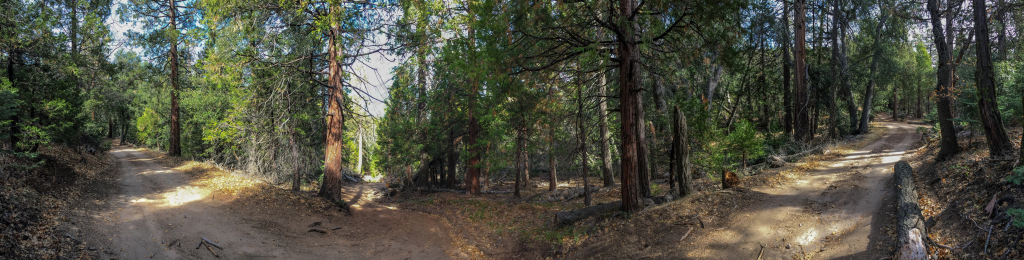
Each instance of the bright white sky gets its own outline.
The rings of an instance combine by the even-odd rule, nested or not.
[[[362,98],[353,94],[353,100],[363,100],[359,107],[366,107],[371,116],[380,117],[384,116],[384,112],[386,105],[383,101],[386,101],[388,96],[388,88],[391,84],[392,76],[391,72],[393,67],[398,65],[399,60],[393,56],[381,53],[368,56],[369,60],[357,63],[355,68],[354,68],[359,77],[353,77],[353,85],[364,90],[373,98]],[[117,0],[114,4],[114,9],[111,15],[107,18],[106,23],[109,26],[114,38],[114,41],[111,46],[112,50],[108,58],[113,60],[113,55],[120,49],[124,49],[128,51],[132,51],[142,56],[142,49],[131,46],[125,34],[130,30],[140,31],[141,29],[138,24],[134,24],[130,21],[121,21],[115,10],[125,1],[121,0]],[[355,80],[357,78],[361,78],[366,80],[366,82]]]

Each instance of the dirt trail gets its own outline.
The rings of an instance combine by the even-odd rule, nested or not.
[[[102,259],[216,259],[206,247],[196,249],[201,237],[206,237],[223,246],[223,250],[213,249],[221,256],[217,259],[449,259],[454,248],[446,227],[441,219],[416,212],[390,209],[356,198],[352,216],[347,216],[342,212],[319,213],[309,210],[302,205],[266,205],[258,201],[247,201],[192,185],[188,176],[159,164],[143,152],[124,146],[116,146],[111,152],[118,162],[120,171],[117,188],[104,200],[93,201],[82,210],[83,234],[95,250],[92,254]],[[327,230],[326,234],[307,232],[314,221],[323,223],[317,228]],[[367,188],[352,191],[352,196],[361,196]]]
[[[889,133],[874,142],[843,157],[829,161],[790,184],[777,187],[754,187],[751,192],[760,193],[762,199],[746,209],[739,209],[730,216],[708,228],[714,228],[707,236],[696,238],[693,243],[684,246],[691,249],[685,256],[700,259],[755,259],[764,245],[763,259],[877,259],[886,255],[877,248],[879,241],[885,239],[881,227],[887,222],[892,221],[883,205],[892,199],[890,180],[893,166],[918,139],[915,126],[897,122],[883,122]]]

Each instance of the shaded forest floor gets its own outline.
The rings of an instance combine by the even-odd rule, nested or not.
[[[0,153],[0,221],[0,258],[9,259],[61,259],[88,258],[88,245],[81,240],[81,234],[77,228],[76,218],[69,213],[80,203],[90,199],[89,195],[99,188],[112,181],[112,175],[108,174],[114,163],[109,155],[100,153],[88,153],[78,148],[61,145],[39,147],[37,158],[19,158],[10,154]],[[27,170],[13,170],[19,166],[34,165],[41,161],[38,168]]]
[[[1024,259],[1024,230],[1010,225],[1011,217],[1004,212],[1009,208],[1024,208],[1024,187],[1010,183],[1004,179],[1011,173],[1016,157],[1005,160],[990,160],[988,152],[988,146],[984,135],[981,131],[968,129],[958,134],[961,152],[947,161],[937,163],[934,159],[939,150],[938,138],[931,138],[928,146],[914,154],[912,161],[915,171],[915,185],[919,191],[921,204],[929,234],[934,241],[954,248],[954,250],[931,248],[931,253],[939,259]],[[1016,144],[1022,132],[1020,126],[1006,130]],[[991,214],[986,209],[994,198],[999,201]]]

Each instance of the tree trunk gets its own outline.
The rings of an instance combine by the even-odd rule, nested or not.
[[[179,107],[177,95],[178,85],[178,55],[177,51],[178,35],[178,31],[176,21],[177,13],[175,0],[169,0],[170,10],[169,21],[170,19],[170,28],[173,33],[172,36],[169,53],[170,59],[170,72],[171,70],[170,81],[172,86],[171,95],[171,128],[169,140],[168,155],[177,156],[181,155],[180,144],[180,134]]]
[[[637,5],[636,0],[620,0],[619,12],[622,17],[629,17],[624,24],[619,26],[622,33],[618,40],[619,71],[622,143],[621,178],[622,210],[629,212],[637,211],[642,208],[640,197],[637,172],[639,167],[638,150],[639,137],[636,131],[639,127],[637,109],[639,104],[640,90],[636,85],[636,75],[637,69],[634,65],[637,44],[634,33],[634,17],[626,14],[632,14]]]
[[[959,152],[958,143],[952,120],[951,102],[952,74],[951,54],[942,26],[941,13],[938,5],[937,0],[928,0],[927,6],[930,16],[934,41],[938,59],[937,66],[937,82],[935,92],[937,101],[936,103],[939,120],[941,137],[941,148],[935,160],[942,161]]]
[[[922,118],[923,116],[922,103],[921,95],[920,84],[915,84],[915,95],[916,99],[915,114],[915,118]]]
[[[877,70],[880,57],[882,55],[881,50],[881,32],[888,17],[887,12],[883,12],[875,29],[872,62],[869,71],[869,82],[866,88],[864,98],[862,111],[858,133],[863,134],[868,133],[869,129],[869,123],[872,109],[872,105],[874,93],[874,88],[876,84]]]
[[[671,174],[675,174],[678,181],[680,199],[694,192],[689,155],[688,138],[688,129],[685,115],[681,111],[677,105],[674,110],[673,125],[674,134],[673,143],[673,167],[676,171]]]
[[[356,136],[357,140],[357,158],[355,170],[356,173],[361,174],[363,169],[362,165],[363,157],[363,139],[362,135],[361,130],[357,130]]]
[[[899,103],[898,92],[898,88],[894,83],[892,86],[893,90],[892,91],[892,96],[891,100],[892,104],[892,113],[893,113],[892,117],[894,121],[898,121],[899,119]]]
[[[294,127],[290,126],[289,133],[289,145],[291,150],[292,156],[292,160],[294,164],[293,169],[293,176],[292,191],[300,191],[300,169],[299,171],[300,159],[298,149],[295,139],[295,134]]]
[[[604,186],[607,187],[614,186],[615,182],[612,170],[612,161],[610,147],[610,135],[608,125],[606,87],[606,75],[604,71],[601,71],[599,90],[599,104],[598,106],[600,139],[601,151],[601,168],[603,176]],[[603,64],[603,59],[599,64]]]
[[[476,101],[478,94],[479,85],[474,79],[471,84],[468,102],[468,132],[466,142],[468,149],[469,157],[467,163],[466,185],[470,194],[477,195],[481,193],[479,178],[480,180],[480,172],[479,165],[481,158],[478,149],[479,144],[477,139],[481,129],[479,124],[479,120],[475,117]],[[471,38],[475,36],[475,32],[472,26],[472,21],[475,20],[471,7],[468,11],[471,22],[468,30],[468,34]],[[470,45],[473,50],[475,50],[475,41],[471,40]],[[517,185],[516,197],[518,195],[518,183]]]
[[[583,190],[585,198],[585,206],[589,207],[592,203],[592,197],[590,189],[588,171],[589,169],[587,161],[586,128],[584,123],[583,110],[584,109],[583,104],[583,85],[578,83],[578,108],[577,119],[579,134],[578,143],[579,141],[579,148],[581,152],[580,159],[580,164],[583,180]],[[552,159],[552,166],[554,161]]]
[[[840,3],[838,0],[833,2],[833,27],[831,31],[831,44],[833,66],[833,74],[836,80],[832,84],[830,95],[829,135],[830,140],[839,138],[838,127],[839,110],[838,107],[838,95],[837,91],[843,87],[841,85],[844,72],[842,71],[843,57],[839,40],[839,27],[841,27],[840,10]]]
[[[341,176],[343,167],[344,147],[344,102],[346,98],[343,86],[342,64],[343,54],[340,48],[341,42],[337,39],[341,33],[340,28],[333,26],[329,30],[328,63],[329,67],[328,84],[329,102],[327,118],[327,127],[323,181],[318,195],[327,199],[337,204],[343,201],[341,197]]]
[[[530,179],[530,171],[531,169],[529,155],[530,153],[526,146],[525,142],[529,140],[528,135],[524,141],[523,148],[524,167],[523,170],[523,186],[532,189],[532,185]]]
[[[549,127],[548,153],[549,161],[549,191],[553,191],[557,189],[557,176],[556,169],[557,171],[556,158],[554,152],[555,132],[554,123],[553,121]]]
[[[114,130],[114,125],[113,116],[109,116],[109,114],[107,119],[108,121],[108,126],[107,131],[108,129],[107,138],[113,138]]]
[[[782,46],[783,66],[783,95],[784,119],[785,135],[788,136],[793,133],[793,112],[791,92],[791,69],[792,63],[790,55],[789,22],[789,4],[783,2],[784,7],[783,18],[783,25],[784,29]]]
[[[809,95],[807,87],[807,75],[806,60],[805,41],[806,33],[804,0],[795,0],[795,20],[794,24],[795,32],[794,40],[795,46],[794,54],[795,58],[794,67],[796,72],[794,81],[795,89],[795,100],[796,102],[794,124],[794,139],[802,142],[806,142],[813,138],[810,127],[809,114],[811,108],[809,105]]]
[[[447,187],[452,188],[456,187],[455,182],[457,179],[457,166],[459,154],[458,145],[458,141],[455,135],[455,131],[454,127],[449,130],[449,137],[450,143],[448,155],[447,170]]]
[[[974,13],[977,65],[976,73],[978,101],[980,116],[988,142],[991,158],[1012,155],[1014,148],[1004,128],[997,102],[993,68],[989,46],[989,34],[985,0],[973,0]]]
[[[521,197],[520,189],[521,183],[521,178],[524,166],[523,159],[523,145],[524,143],[523,130],[518,128],[516,140],[515,146],[516,144],[515,169],[515,174],[514,197]]]

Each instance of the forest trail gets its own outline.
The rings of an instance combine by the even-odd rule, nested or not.
[[[407,259],[450,259],[454,250],[447,228],[442,219],[416,212],[391,209],[357,198],[351,216],[333,210],[319,213],[308,209],[306,205],[277,205],[273,202],[246,200],[193,185],[188,175],[161,165],[148,155],[128,146],[115,146],[111,152],[118,164],[119,174],[116,185],[106,198],[87,202],[79,214],[86,227],[85,238],[89,241],[91,254],[101,259]],[[212,248],[220,257],[216,257],[206,248],[196,248],[203,236],[224,247],[223,250]],[[323,223],[315,227],[327,233],[308,232],[314,222]],[[353,196],[361,196],[363,192],[354,192]]]
[[[755,259],[763,251],[762,259],[877,259],[888,255],[877,248],[891,246],[879,244],[887,236],[881,228],[888,222],[893,222],[892,211],[886,207],[893,199],[891,179],[894,164],[920,139],[915,126],[899,122],[881,122],[888,131],[885,135],[869,144],[842,157],[828,161],[788,184],[775,187],[762,186],[752,188],[752,192],[759,193],[758,200],[745,209],[739,209],[729,216],[708,227],[712,229],[706,236],[693,238],[693,243],[685,245],[688,249],[685,257],[701,259]]]

